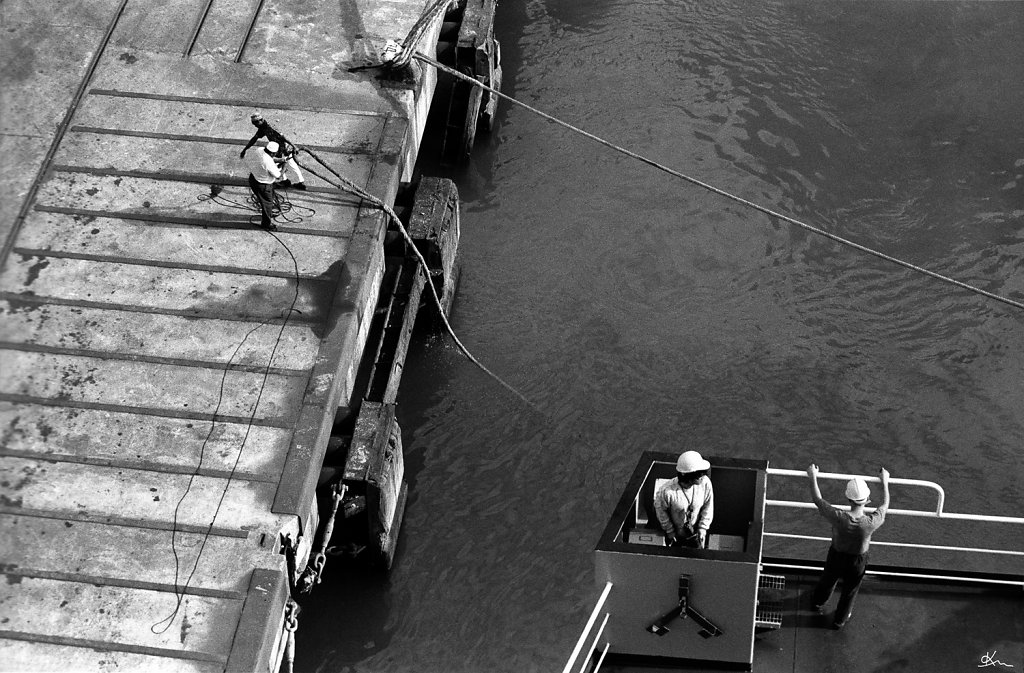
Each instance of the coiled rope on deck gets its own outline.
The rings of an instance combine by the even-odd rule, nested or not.
[[[566,122],[503,93],[420,52],[415,52],[411,57],[523,108],[543,118],[618,152],[673,176],[750,208],[846,246],[935,279],[1019,309],[1024,309],[1024,303],[1011,299],[928,269],[842,237],[736,195],[655,161]]]

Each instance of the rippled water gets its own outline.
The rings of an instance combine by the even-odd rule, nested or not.
[[[410,495],[395,568],[388,577],[334,577],[305,612],[296,669],[323,671],[540,671],[560,669],[596,597],[590,552],[640,452],[650,449],[770,459],[775,467],[803,468],[812,459],[829,471],[872,473],[885,464],[895,476],[937,480],[946,487],[946,510],[1024,516],[1019,497],[1024,439],[1024,313],[895,267],[721,199],[505,104],[494,136],[478,145],[471,167],[457,177],[463,201],[462,281],[452,321],[464,344],[541,408],[534,414],[471,366],[443,339],[413,346],[399,403]],[[868,246],[1019,300],[1024,297],[1024,4],[1014,2],[775,2],[632,0],[501,0],[498,18],[507,93],[675,169]],[[328,619],[329,603],[344,615]]]

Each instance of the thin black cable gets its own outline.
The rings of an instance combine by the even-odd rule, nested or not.
[[[251,190],[247,190],[247,199],[243,202],[230,199],[222,195],[223,189],[223,185],[211,185],[211,189],[210,194],[201,194],[197,196],[197,200],[201,202],[210,201],[220,206],[249,211],[252,211],[255,207],[258,212],[259,206],[258,201]]]
[[[209,194],[199,194],[196,199],[202,202],[210,201],[224,207],[243,210],[250,212],[254,210],[258,213],[249,217],[249,223],[257,227],[260,209],[260,201],[251,190],[247,190],[247,197],[243,203],[223,196],[223,185],[211,185],[211,190]],[[316,215],[316,210],[310,207],[295,204],[279,189],[274,192],[274,205],[271,215],[273,220],[279,218],[289,224],[299,224],[307,218]],[[303,215],[290,218],[284,215],[293,211],[303,213]]]
[[[282,320],[280,329],[269,357],[245,432],[210,523],[205,532],[191,570],[183,585],[179,585],[181,566],[176,544],[179,511],[193,484],[203,463],[206,448],[216,426],[217,419],[223,400],[226,381],[232,362],[249,337],[262,327],[270,324],[271,319],[265,320],[249,331],[235,349],[225,366],[225,370],[220,383],[217,403],[211,421],[210,428],[201,446],[199,461],[175,507],[173,518],[171,546],[175,561],[174,589],[176,606],[167,617],[154,623],[150,628],[153,633],[162,634],[170,627],[180,610],[187,590],[198,567],[201,557],[220,511],[248,439],[269,375],[271,367],[283,337],[285,329],[298,301],[300,276],[297,260],[291,250],[275,233],[267,231],[288,253],[293,263],[295,287],[294,294],[289,307]],[[166,621],[163,627],[158,626]]]

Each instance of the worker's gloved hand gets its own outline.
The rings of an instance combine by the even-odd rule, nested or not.
[[[700,548],[706,548],[706,543],[707,531],[703,529],[698,530],[699,538]]]
[[[247,150],[243,149],[240,154],[240,158],[244,158],[245,156],[246,151]]]

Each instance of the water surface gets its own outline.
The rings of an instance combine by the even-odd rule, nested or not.
[[[813,460],[827,471],[873,473],[883,464],[895,475],[934,480],[946,486],[946,510],[1024,516],[1019,497],[1024,439],[1024,313],[917,275],[751,211],[624,157],[517,108],[504,105],[494,135],[480,142],[469,169],[455,176],[462,195],[462,279],[451,322],[469,349],[541,408],[534,414],[461,357],[445,338],[413,346],[398,401],[410,495],[395,567],[388,577],[334,577],[309,607],[300,633],[297,671],[559,671],[596,597],[591,550],[641,450],[699,450],[705,454],[770,459],[773,466],[801,469]],[[775,2],[632,0],[502,0],[498,16],[508,94],[675,169],[870,247],[1021,301],[1024,296],[1024,5],[1013,2]],[[326,619],[328,603],[345,616]]]

